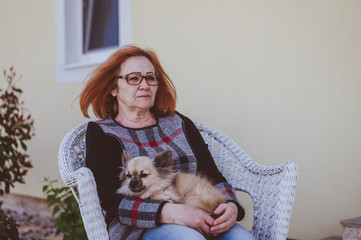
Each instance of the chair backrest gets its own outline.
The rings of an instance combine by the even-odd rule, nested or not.
[[[264,166],[256,163],[236,144],[229,138],[219,131],[202,123],[194,122],[208,146],[211,153],[219,169],[233,187],[237,190],[247,192],[252,197],[254,209],[254,220],[252,228],[252,234],[258,239],[286,239],[295,196],[298,174],[298,168],[296,164],[292,162],[286,162],[281,165],[272,167],[268,166]],[[85,167],[85,135],[87,123],[83,123],[70,131],[64,138],[59,150],[59,167],[62,178],[67,187],[78,187],[80,197],[73,191],[81,210],[83,220],[87,233],[89,239],[107,239],[107,234],[103,215],[102,215],[94,181],[91,171]],[[100,219],[103,223],[93,222],[95,217]],[[87,202],[93,205],[85,204],[82,196],[87,197]],[[81,189],[79,182],[82,186],[93,189]],[[84,175],[89,180],[84,180]],[[99,238],[99,236],[104,236],[104,238]],[[90,180],[90,184],[86,182]],[[88,195],[92,195],[91,199]]]
[[[75,127],[67,133],[63,139],[61,144],[59,148],[58,159],[59,170],[61,175],[62,179],[66,186],[72,187],[77,185],[76,180],[76,170],[81,168],[85,166],[85,159],[86,149],[85,136],[88,123],[89,122],[85,122]]]

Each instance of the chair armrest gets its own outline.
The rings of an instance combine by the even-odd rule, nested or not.
[[[261,166],[263,168],[255,168],[242,172],[239,182],[239,186],[244,191],[250,194],[252,198],[254,206],[254,221],[252,229],[253,235],[260,239],[267,239],[271,236],[272,239],[286,239],[288,231],[290,219],[292,214],[292,209],[295,197],[298,178],[298,168],[296,164],[292,162],[286,162],[281,165],[274,167]]]
[[[109,239],[107,228],[104,215],[102,210],[98,196],[97,189],[93,174],[89,168],[85,167],[82,167],[74,172],[75,174],[78,192],[80,196],[75,196],[78,200],[80,211],[86,232],[89,240],[96,240]],[[74,177],[74,173],[73,175],[68,177],[70,178]],[[74,190],[72,194],[75,194]]]
[[[254,220],[252,228],[252,234],[258,239],[286,239],[295,196],[298,177],[298,168],[296,164],[292,162],[286,162],[277,166],[264,166],[253,161],[242,148],[237,145],[234,141],[220,131],[202,123],[194,122],[208,146],[209,149],[219,169],[230,184],[237,190],[246,192],[252,197],[254,209]]]

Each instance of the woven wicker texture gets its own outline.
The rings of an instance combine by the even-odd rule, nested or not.
[[[254,207],[254,220],[252,228],[252,234],[258,239],[286,239],[294,201],[295,197],[298,173],[298,168],[296,164],[292,162],[287,162],[281,165],[273,167],[267,166],[263,166],[254,162],[241,148],[225,135],[219,131],[211,127],[201,123],[195,122],[195,123],[206,143],[219,169],[230,184],[237,190],[244,191],[251,195]]]
[[[286,239],[288,231],[296,189],[298,174],[298,169],[296,164],[292,162],[287,162],[281,165],[273,167],[260,165],[256,163],[236,144],[229,138],[216,129],[201,123],[195,122],[196,125],[208,146],[211,153],[214,158],[219,169],[235,189],[246,192],[252,196],[254,208],[254,220],[252,228],[252,234],[258,239]],[[78,202],[88,239],[92,240],[109,239],[103,213],[101,209],[97,193],[96,186],[92,172],[85,165],[85,135],[87,122],[72,129],[64,138],[59,149],[59,167],[62,178],[66,186],[70,187]],[[77,192],[73,189],[77,188]]]

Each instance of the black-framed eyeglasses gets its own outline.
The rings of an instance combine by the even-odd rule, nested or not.
[[[130,73],[130,74],[118,76],[118,78],[125,79],[129,85],[138,85],[143,81],[141,80],[145,79],[148,85],[151,86],[157,86],[159,83],[156,74],[150,74],[142,75],[138,73]]]

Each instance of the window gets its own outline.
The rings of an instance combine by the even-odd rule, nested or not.
[[[91,0],[83,0],[83,17],[82,21],[83,33],[83,53],[88,53],[88,52],[104,48],[118,46],[119,39],[118,10],[118,0],[105,0],[101,1]]]
[[[83,81],[87,74],[103,61],[121,45],[127,44],[131,42],[130,35],[131,35],[130,26],[130,0],[56,0],[56,23],[57,77],[57,82],[62,83]]]

